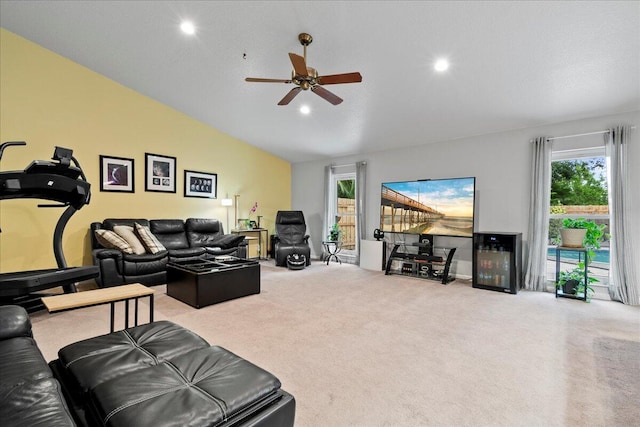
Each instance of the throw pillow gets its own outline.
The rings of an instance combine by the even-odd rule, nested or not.
[[[151,232],[148,226],[145,226],[135,222],[135,232],[146,249],[149,253],[154,254],[167,250],[164,246]]]
[[[129,243],[113,231],[104,229],[100,229],[95,231],[96,238],[100,244],[106,248],[111,249],[117,249],[127,254],[133,254],[134,252],[132,248]]]
[[[244,235],[228,234],[227,235],[223,235],[214,241],[213,241],[211,246],[218,247],[222,249],[229,249],[237,247],[244,239]]]
[[[125,240],[130,245],[133,250],[133,253],[137,255],[146,254],[146,249],[134,233],[132,226],[127,226],[121,225],[119,226],[114,226],[113,231]]]

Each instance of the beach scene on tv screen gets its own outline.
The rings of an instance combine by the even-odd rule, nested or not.
[[[382,183],[381,210],[381,229],[386,232],[391,232],[415,234],[428,234],[464,237],[472,237],[473,232],[475,177],[447,179]]]

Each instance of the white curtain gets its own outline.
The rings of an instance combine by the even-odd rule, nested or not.
[[[608,174],[611,242],[610,253],[610,278],[609,293],[612,300],[631,305],[640,305],[639,295],[640,293],[634,255],[634,248],[631,236],[633,231],[631,227],[632,215],[629,206],[629,192],[631,184],[629,173],[627,151],[630,139],[630,128],[626,126],[617,126],[605,135],[605,146],[608,165]]]
[[[529,248],[529,254],[525,272],[524,287],[529,290],[540,291],[547,291],[547,285],[546,273],[549,219],[551,172],[551,155],[552,141],[545,137],[538,137],[533,142],[532,183],[530,201],[530,218],[528,230]]]
[[[356,163],[356,205],[357,231],[356,233],[358,240],[355,264],[359,265],[360,259],[360,241],[366,238],[366,172],[367,166],[366,162],[362,161]]]
[[[334,165],[325,166],[324,174],[325,186],[324,209],[323,228],[321,236],[321,240],[324,241],[326,237],[329,232],[329,227],[332,226],[335,221],[335,218],[329,219],[333,215],[330,211],[330,207],[331,187],[332,177],[334,173]]]

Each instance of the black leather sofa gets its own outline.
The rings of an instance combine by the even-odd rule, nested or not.
[[[54,377],[32,336],[31,325],[27,312],[20,306],[0,306],[0,383],[0,423],[4,426],[76,426],[74,420],[63,396],[60,384]]]
[[[93,264],[99,266],[100,274],[96,281],[99,287],[108,287],[134,283],[150,285],[166,284],[166,266],[168,262],[179,260],[189,260],[219,255],[231,255],[246,259],[246,243],[243,236],[238,235],[224,234],[222,223],[215,219],[206,219],[190,218],[185,221],[178,219],[122,219],[110,218],[102,221],[90,223]],[[100,229],[113,230],[114,226],[123,225],[134,227],[136,223],[146,226],[167,250],[154,254],[146,253],[141,255],[124,253],[117,249],[105,248],[95,236],[95,231]]]
[[[0,306],[0,377],[0,421],[3,426],[111,426],[116,427],[209,426],[282,427],[293,426],[295,415],[295,398],[280,388],[280,381],[268,372],[220,347],[212,346],[193,332],[167,321],[154,322],[71,344],[58,351],[59,358],[47,365],[32,336],[29,318],[25,310],[18,306]]]

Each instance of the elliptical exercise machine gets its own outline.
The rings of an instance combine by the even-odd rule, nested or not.
[[[76,282],[92,279],[99,275],[98,266],[68,267],[62,248],[62,238],[65,227],[74,213],[90,202],[90,186],[78,162],[72,155],[72,150],[60,147],[55,147],[52,161],[34,160],[24,170],[0,172],[0,200],[31,198],[56,201],[61,204],[38,204],[40,208],[66,207],[56,225],[53,236],[53,250],[58,268],[4,273],[0,273],[0,303],[17,303],[21,300],[27,300],[32,293],[62,285],[65,293],[77,292]],[[0,147],[0,160],[6,147],[27,145],[24,141],[4,142]]]

